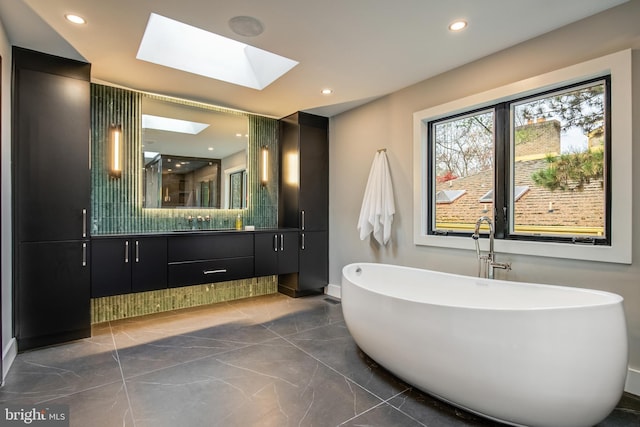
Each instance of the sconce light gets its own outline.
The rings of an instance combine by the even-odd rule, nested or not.
[[[286,154],[285,158],[284,169],[285,179],[286,183],[293,186],[297,186],[299,183],[299,156],[297,151],[293,151]]]
[[[123,145],[122,138],[122,125],[111,124],[109,131],[108,168],[110,178],[120,178],[122,174],[122,149]]]
[[[269,164],[268,155],[268,148],[267,146],[263,146],[261,150],[261,170],[260,174],[261,178],[261,184],[265,187],[268,182],[268,168]]]

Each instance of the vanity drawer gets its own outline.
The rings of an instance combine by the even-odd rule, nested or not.
[[[201,261],[185,262],[177,262],[169,263],[168,268],[168,286],[173,287],[226,281],[239,279],[253,277],[254,273],[254,259],[252,255],[248,257],[227,258]]]
[[[186,262],[224,258],[253,257],[253,233],[236,232],[227,234],[209,235],[172,236],[168,242],[168,259],[169,263],[176,262]]]

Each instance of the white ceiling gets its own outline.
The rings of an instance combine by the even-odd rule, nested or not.
[[[279,118],[299,110],[331,116],[433,76],[622,3],[627,0],[278,0],[26,0],[0,0],[0,16],[12,44],[61,56],[84,60],[92,63],[92,80],[146,91],[191,99]],[[300,62],[298,66],[261,91],[205,78],[137,60],[136,55],[149,16],[152,12],[258,47]],[[231,31],[228,22],[233,16],[253,16],[263,23],[265,32],[254,38],[240,36]],[[466,19],[470,25],[463,33],[451,33],[446,26],[456,18]],[[87,25],[79,26],[68,23],[63,16],[70,12],[82,15],[87,21]],[[335,92],[327,97],[319,92],[327,86]]]

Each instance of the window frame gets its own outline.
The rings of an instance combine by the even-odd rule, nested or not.
[[[435,156],[436,146],[434,139],[434,128],[440,124],[479,114],[492,113],[494,125],[493,140],[493,187],[485,195],[493,192],[491,202],[494,207],[493,217],[496,238],[520,240],[564,242],[587,241],[597,245],[610,245],[611,217],[610,212],[611,206],[610,199],[611,193],[609,184],[610,158],[610,116],[611,112],[610,101],[610,74],[550,90],[545,90],[534,94],[505,101],[483,109],[471,111],[466,114],[458,114],[427,122],[428,129],[428,152]],[[598,84],[604,84],[605,158],[605,219],[603,227],[605,232],[603,237],[582,238],[578,236],[565,236],[558,234],[535,235],[516,232],[514,223],[516,214],[515,203],[519,199],[513,179],[516,165],[514,155],[514,140],[513,109],[521,104],[590,87]],[[437,194],[434,167],[435,159],[431,159],[432,164],[427,166],[431,172],[428,177],[431,183],[430,189],[434,196],[427,192],[430,203],[427,234],[444,234],[444,230],[438,230],[434,209],[437,209]],[[472,230],[462,231],[447,230],[445,235],[471,236]],[[481,197],[479,203],[486,203],[490,202]]]
[[[611,242],[606,245],[585,245],[578,241],[568,242],[534,236],[504,235],[505,226],[500,220],[501,215],[497,215],[496,252],[630,264],[631,260],[632,194],[631,182],[632,172],[632,140],[631,51],[625,50],[481,93],[416,112],[414,118],[414,244],[432,246],[475,250],[468,233],[429,233],[430,228],[428,211],[433,193],[429,179],[432,167],[429,158],[429,122],[490,108],[502,108],[509,103],[591,81],[596,81],[610,74],[610,122],[609,131],[615,150],[607,147],[610,162],[606,174],[611,204],[607,209],[612,213],[605,220],[611,224],[607,234]],[[498,171],[500,167],[508,167],[511,162],[510,154],[508,149],[496,152],[495,172],[509,175],[511,171]],[[496,122],[496,147],[500,138],[504,144],[510,145],[510,135],[498,131],[509,127]],[[511,181],[507,179],[502,181],[504,195],[511,191]],[[494,206],[505,206],[504,200],[495,200]],[[496,120],[500,117],[510,117],[510,111],[505,114],[496,114]],[[486,239],[482,239],[482,244],[486,247]]]

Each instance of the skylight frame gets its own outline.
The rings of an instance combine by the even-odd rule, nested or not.
[[[142,129],[149,129],[196,135],[198,134],[210,126],[210,124],[165,117],[146,114],[142,114]]]
[[[195,74],[258,90],[262,90],[296,66],[297,61],[222,36],[151,12],[151,14],[136,57],[137,59]]]

